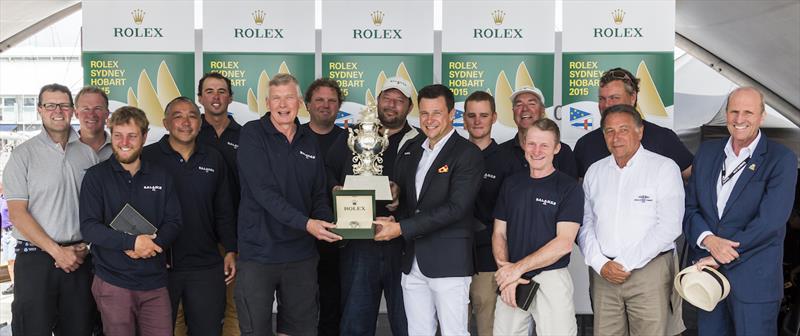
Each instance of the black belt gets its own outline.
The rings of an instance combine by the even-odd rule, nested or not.
[[[18,240],[18,241],[15,247],[15,253],[19,254],[21,253],[44,252],[45,251],[32,243],[22,240]],[[83,241],[73,241],[75,242],[58,243],[59,246],[71,246],[83,243]]]
[[[665,251],[661,252],[656,256],[652,259],[654,259],[658,257],[662,256],[666,254],[671,253],[675,250],[673,249],[672,249]],[[607,258],[611,260],[613,260],[617,257],[611,257],[604,255]]]

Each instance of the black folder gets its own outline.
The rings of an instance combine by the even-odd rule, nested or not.
[[[515,295],[516,303],[518,308],[527,311],[532,303],[535,296],[538,290],[540,285],[536,282],[531,279],[527,279],[531,282],[527,284],[518,284],[516,288]],[[500,296],[500,289],[498,288],[496,292]]]
[[[156,233],[157,228],[154,226],[135,209],[131,205],[126,203],[122,210],[117,215],[110,224],[110,227],[117,231],[123,232],[132,235],[136,236],[144,234],[151,235]]]

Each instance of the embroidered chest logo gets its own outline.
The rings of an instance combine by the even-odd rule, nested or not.
[[[316,159],[316,156],[308,154],[302,151],[299,151],[299,153],[307,159],[312,160]]]
[[[206,173],[212,173],[216,171],[212,168],[200,166],[198,166],[198,170],[202,171]]]
[[[163,187],[158,185],[146,185],[142,187],[144,188],[142,189],[147,190],[154,191],[152,192],[158,191],[163,189]]]
[[[233,149],[238,149],[239,147],[239,145],[231,142],[229,141],[228,140],[227,145],[229,145],[231,147],[235,148]]]
[[[534,200],[537,200],[535,201],[541,203],[545,206],[549,205],[554,206],[558,205],[557,204],[555,201],[544,199],[538,197]]]
[[[492,174],[488,173],[485,173],[483,177],[483,179],[494,179],[492,180],[496,179],[496,176]]]
[[[634,198],[635,203],[636,202],[640,202],[643,204],[647,202],[652,202],[653,200],[650,196],[646,195],[640,195]]]

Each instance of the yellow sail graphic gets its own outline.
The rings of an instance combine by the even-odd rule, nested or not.
[[[163,121],[164,112],[155,89],[154,89],[151,81],[145,70],[142,70],[139,77],[137,89],[138,95],[138,108],[144,111],[150,124],[161,125]]]
[[[375,98],[372,93],[370,89],[367,89],[365,95],[365,105],[370,106],[370,104],[377,105],[376,99]]]
[[[278,72],[279,74],[283,73],[287,74],[291,74],[291,73],[285,61],[280,64]]]
[[[135,93],[131,87],[129,87],[127,93],[127,105],[134,107],[138,107],[138,101],[136,97]]]
[[[267,107],[266,100],[269,95],[269,83],[270,79],[266,71],[262,70],[260,74],[258,79],[256,92],[257,103],[258,109],[254,111],[260,116],[265,115],[268,110],[268,105]]]
[[[516,72],[515,80],[515,84],[514,88],[517,90],[523,87],[536,87],[533,80],[524,62],[520,62]]]
[[[157,83],[156,90],[161,106],[166,107],[167,104],[175,98],[182,96],[171,73],[165,61],[162,61],[159,66],[157,73]]]
[[[384,71],[381,71],[378,76],[375,88],[375,92],[374,90],[376,96],[379,96],[385,82],[387,78]],[[364,102],[368,104],[367,100]]]
[[[504,70],[502,70],[498,76],[495,89],[495,95],[496,111],[498,114],[498,119],[502,125],[510,127],[516,127],[513,117],[512,102],[510,101],[510,97],[513,92]]]
[[[258,100],[252,89],[253,88],[248,88],[247,99],[247,101],[248,109],[252,112],[258,113]]]
[[[408,81],[411,86],[412,94],[412,102],[414,102],[413,108],[410,114],[415,117],[418,117],[419,115],[418,107],[416,103],[417,101],[417,90],[403,62],[398,65],[396,72],[396,76],[400,77]]]
[[[665,107],[659,93],[644,61],[641,61],[637,69],[636,77],[640,79],[637,107],[644,120],[647,116],[668,117]]]

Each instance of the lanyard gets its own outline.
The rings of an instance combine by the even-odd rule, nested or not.
[[[726,171],[725,162],[723,161],[721,180],[722,185],[724,186],[724,184],[731,180],[735,175],[745,167],[751,158],[749,155],[745,160],[739,163],[730,174],[726,176]]]

